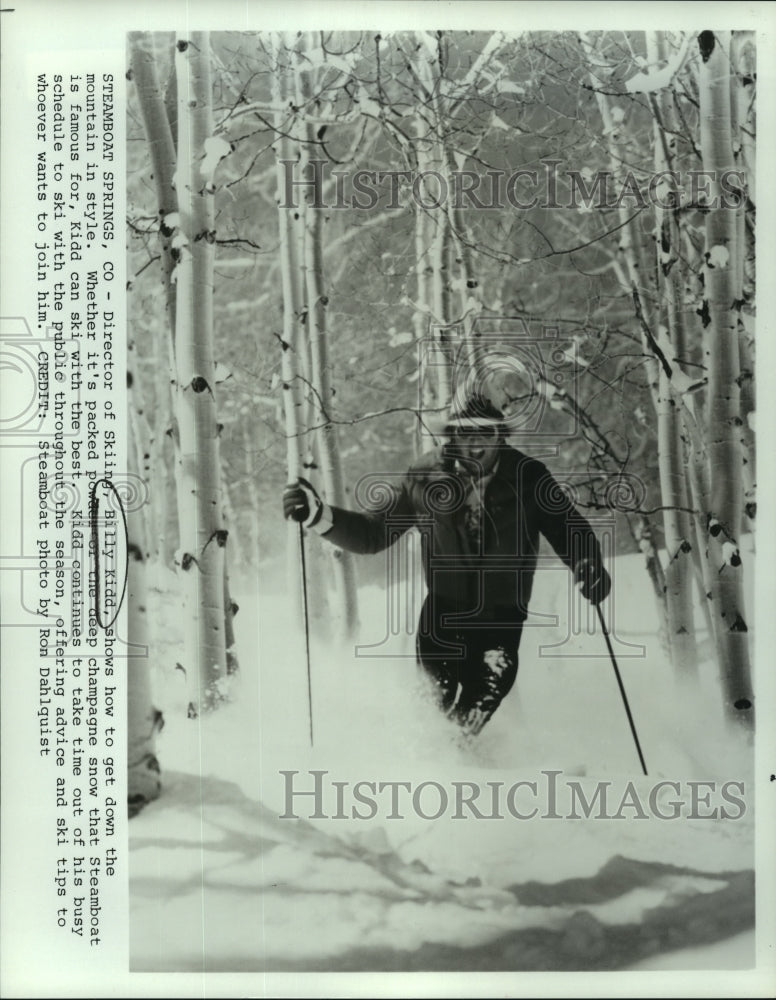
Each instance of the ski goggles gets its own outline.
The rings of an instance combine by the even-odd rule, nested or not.
[[[490,425],[462,425],[451,428],[454,437],[463,441],[470,440],[495,440],[499,433],[499,426],[495,424]]]

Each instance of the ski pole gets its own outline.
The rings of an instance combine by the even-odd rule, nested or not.
[[[314,746],[313,735],[313,717],[312,700],[311,669],[308,604],[306,566],[303,523],[299,522],[300,561],[301,565],[301,578],[303,609],[303,617],[305,636],[308,698],[309,733],[310,737],[310,745]]]
[[[628,700],[610,640],[609,633],[606,627],[601,609],[600,604],[596,604],[596,609],[617,681],[641,765],[644,775],[647,776],[647,769]]]

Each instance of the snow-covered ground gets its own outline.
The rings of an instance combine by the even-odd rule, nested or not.
[[[677,685],[657,638],[657,614],[639,556],[615,560],[614,644],[650,775],[642,774],[602,634],[586,627],[557,649],[546,649],[568,633],[570,578],[564,570],[540,573],[523,639],[517,685],[475,743],[469,745],[418,695],[411,636],[406,628],[384,645],[386,595],[376,586],[361,590],[362,643],[381,656],[360,656],[312,637],[314,748],[309,745],[304,642],[294,622],[292,601],[273,583],[242,581],[236,625],[241,669],[230,704],[200,721],[186,720],[182,674],[170,668],[177,658],[173,598],[158,595],[159,656],[154,696],[167,721],[158,746],[165,781],[162,797],[131,821],[132,968],[136,970],[226,970],[744,968],[753,965],[753,830],[750,750],[724,731],[712,668],[707,661],[698,681]],[[567,818],[573,781],[590,797],[599,781],[608,781],[606,818]],[[391,788],[373,792],[378,814],[368,820],[351,816],[371,812],[353,796],[357,782],[410,782],[410,791],[396,786],[398,819],[391,816]],[[316,779],[310,772],[319,770],[326,817],[313,816],[315,797],[295,795],[289,803],[296,818],[285,818],[287,789],[311,791]],[[481,817],[455,802],[462,789],[476,789]],[[716,782],[715,789],[696,785],[697,812],[704,817],[716,807],[716,818],[688,818],[694,781]],[[534,818],[515,818],[507,804],[507,790],[519,781],[536,783],[515,790],[510,808]],[[680,818],[662,820],[654,812],[671,813],[671,800],[682,802]],[[680,783],[664,788],[650,806],[650,792],[660,780]],[[554,819],[548,799],[553,780],[557,791]]]

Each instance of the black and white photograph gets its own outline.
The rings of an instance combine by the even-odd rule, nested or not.
[[[149,659],[130,673],[131,961],[133,970],[484,971],[746,968],[754,959],[752,741],[755,719],[749,630],[756,507],[754,353],[757,50],[752,32],[411,30],[133,33],[128,39],[127,166],[130,458],[149,491],[131,538],[130,625],[148,635]]]
[[[730,5],[483,2],[185,3],[64,6],[31,0],[26,10],[3,9],[0,383],[2,678],[2,994],[10,996],[769,996],[774,986],[776,767],[773,736],[774,464],[767,441],[773,421],[773,315],[774,16],[757,2],[737,20]]]

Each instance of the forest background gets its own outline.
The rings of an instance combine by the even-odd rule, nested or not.
[[[130,621],[140,630],[148,566],[175,570],[188,626],[180,663],[191,687],[188,711],[195,716],[228,694],[228,675],[238,670],[228,573],[299,574],[297,528],[282,525],[279,498],[284,483],[302,474],[315,481],[332,503],[381,503],[375,480],[405,470],[413,454],[434,442],[431,418],[475,385],[509,414],[513,444],[546,461],[582,509],[610,534],[612,553],[642,552],[645,587],[659,607],[663,643],[681,680],[691,685],[701,662],[713,662],[728,724],[752,730],[753,700],[741,537],[753,533],[756,514],[754,424],[755,47],[752,33],[406,32],[208,33],[131,35],[128,170],[131,422],[135,468],[149,486],[143,517],[133,520],[136,558],[130,583]],[[313,620],[338,635],[353,635],[358,618],[358,582],[384,579],[385,565],[309,546]],[[135,762],[149,760],[149,725],[142,725]],[[134,717],[152,721],[146,683]],[[699,650],[699,625],[710,647]]]

